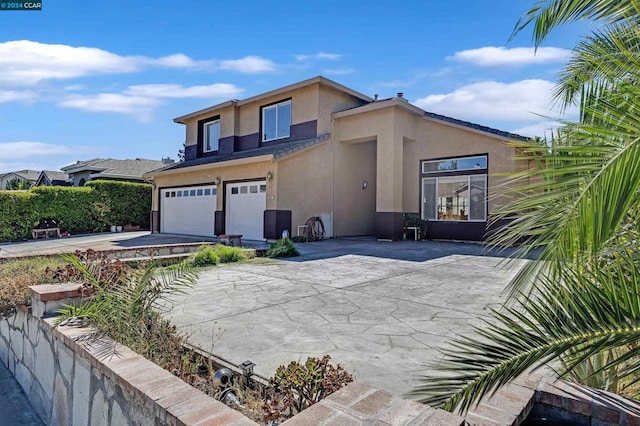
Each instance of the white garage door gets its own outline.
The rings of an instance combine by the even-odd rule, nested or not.
[[[242,235],[244,239],[253,240],[264,240],[263,222],[264,212],[266,208],[266,181],[249,182],[227,184],[226,234],[238,234]]]
[[[214,223],[217,193],[215,185],[163,189],[161,191],[161,208],[160,212],[161,220],[161,232],[168,233],[203,236],[214,236]]]

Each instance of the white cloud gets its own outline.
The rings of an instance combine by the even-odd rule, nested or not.
[[[205,61],[196,61],[182,54],[177,54],[156,58],[141,56],[122,56],[98,48],[88,47],[78,47],[60,44],[47,44],[25,40],[0,42],[0,61],[2,68],[0,75],[0,85],[23,86],[33,85],[47,79],[68,79],[95,74],[122,73],[129,73],[138,71],[144,67],[150,66],[190,68],[202,66]]]
[[[303,54],[295,56],[296,61],[306,61],[315,59],[320,60],[327,60],[336,61],[341,59],[343,55],[334,53],[319,52],[314,54]]]
[[[162,99],[169,98],[235,98],[244,90],[231,84],[217,83],[218,84],[185,87],[175,84],[151,84],[130,86],[121,93],[102,93],[95,95],[71,95],[57,104],[60,106],[94,112],[114,112],[128,114],[141,121],[150,121],[153,110],[163,103]]]
[[[552,103],[552,93],[555,83],[545,80],[534,79],[507,83],[489,81],[479,82],[461,87],[449,93],[432,95],[417,99],[412,103],[428,111],[463,119],[476,120],[517,121],[533,121],[540,120],[540,115],[556,115],[551,111]]]
[[[551,120],[545,120],[526,126],[512,130],[513,133],[519,134],[524,136],[533,137],[539,136],[540,137],[551,137],[554,132],[563,125],[560,122]]]
[[[24,91],[0,90],[0,103],[18,101],[27,101],[35,99],[37,96],[35,92],[29,91]]]
[[[174,54],[168,56],[162,57],[155,60],[151,60],[149,64],[155,64],[168,67],[177,68],[192,68],[197,67],[203,65],[206,61],[196,61],[189,57],[183,54]]]
[[[216,84],[185,87],[175,84],[151,84],[130,86],[123,94],[133,96],[140,96],[156,98],[237,98],[244,90],[232,84],[216,83]]]
[[[242,73],[250,74],[275,71],[276,66],[272,61],[258,56],[247,56],[243,58],[232,60],[224,60],[219,62],[218,68],[224,70],[241,72]]]
[[[570,55],[571,51],[566,49],[553,47],[541,47],[536,50],[532,47],[524,47],[510,48],[489,46],[480,48],[461,51],[456,53],[448,59],[464,62],[483,67],[512,66],[519,66],[531,64],[540,64],[554,62],[565,62]]]
[[[122,94],[112,93],[103,93],[96,95],[73,95],[57,104],[63,107],[74,108],[94,112],[115,112],[129,114],[141,121],[146,121],[150,120],[152,110],[161,103],[158,99],[141,96],[130,96]]]
[[[324,74],[331,75],[342,75],[351,74],[355,72],[355,69],[351,68],[339,68],[335,69],[326,69],[324,70]]]
[[[64,154],[73,152],[71,148],[63,145],[50,144],[38,142],[22,141],[18,141],[16,142],[6,142],[0,143],[0,157],[4,160],[23,158],[29,158],[39,156]]]

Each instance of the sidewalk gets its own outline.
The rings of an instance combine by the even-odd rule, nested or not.
[[[88,249],[99,250],[106,250],[148,246],[167,246],[165,245],[218,241],[213,237],[202,237],[165,234],[152,234],[146,230],[137,232],[103,233],[81,235],[61,238],[53,238],[34,241],[28,241],[0,244],[0,259],[38,255],[46,255],[64,253],[72,253],[77,250],[84,251]]]
[[[19,425],[21,426],[44,425],[29,402],[25,394],[18,383],[10,372],[3,363],[0,363],[0,424],[7,425]]]

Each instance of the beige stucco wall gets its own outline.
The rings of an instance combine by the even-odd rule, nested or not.
[[[376,206],[376,153],[377,143],[374,139],[368,142],[352,143],[336,143],[334,182],[334,232],[336,236],[373,235]],[[367,188],[362,188],[365,181]]]
[[[403,155],[405,140],[411,140],[404,135],[413,136],[414,132],[412,116],[396,107],[379,109],[339,118],[334,121],[334,130],[337,141],[344,146],[350,144],[376,140],[376,148],[375,166],[376,174],[376,211],[385,212],[402,211],[403,186],[403,176],[402,172],[404,159]],[[339,146],[336,152],[336,158],[343,154]],[[352,178],[345,172],[345,179]]]
[[[318,99],[319,103],[318,108],[318,134],[333,132],[333,124],[332,113],[349,109],[364,104],[365,102],[358,98],[329,86],[320,85]]]
[[[292,123],[293,125],[309,121],[316,120],[318,116],[318,85],[315,84],[285,93],[279,94],[271,97],[263,98],[257,101],[243,105],[239,107],[239,120],[238,135],[242,136],[259,132],[260,118],[260,107],[290,98],[292,103]]]
[[[391,106],[336,118],[334,122],[334,134],[336,141],[336,159],[344,155],[344,146],[375,140],[377,157],[375,161],[377,172],[377,192],[376,211],[420,212],[419,188],[420,184],[420,160],[481,154],[488,154],[489,170],[488,184],[489,188],[489,214],[500,202],[497,186],[505,180],[504,175],[529,167],[526,161],[515,161],[515,149],[506,140],[470,129],[432,120],[416,114],[412,111],[398,106]],[[337,185],[357,179],[354,172],[342,171],[336,180]],[[349,195],[342,194],[336,197],[337,204],[345,203]],[[349,216],[348,210],[336,214],[336,224],[341,221],[342,216]]]
[[[332,196],[332,179],[333,169],[331,153],[332,146],[330,141],[326,141],[307,150],[290,156],[278,161],[278,172],[274,179],[277,183],[276,205],[279,210],[292,210],[292,224],[291,235],[296,235],[298,225],[303,225],[311,217],[318,216],[322,218],[327,236],[332,236],[332,211],[333,207]]]

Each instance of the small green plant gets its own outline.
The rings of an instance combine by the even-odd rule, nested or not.
[[[228,263],[237,262],[254,257],[252,253],[239,247],[226,246],[221,244],[216,244],[214,247],[208,244],[200,245],[196,254],[192,261],[192,265],[199,267],[203,266],[216,265],[219,263]]]
[[[288,366],[280,366],[270,380],[270,385],[275,392],[265,402],[263,406],[265,413],[265,421],[277,420],[281,415],[290,417],[300,412],[306,408],[318,402],[327,396],[353,381],[353,376],[340,365],[335,366],[330,363],[330,355],[325,355],[321,358],[309,357],[303,365],[293,360]]]
[[[209,245],[200,245],[196,254],[193,259],[193,265],[199,267],[207,266],[212,265],[217,265],[220,261],[219,255],[218,255],[213,247]]]
[[[245,259],[244,250],[238,247],[226,246],[221,244],[217,244],[214,248],[216,253],[220,259],[221,263],[228,263],[237,262],[241,260]]]
[[[270,244],[266,254],[266,256],[271,258],[299,256],[299,253],[290,239],[286,238],[275,241]]]

